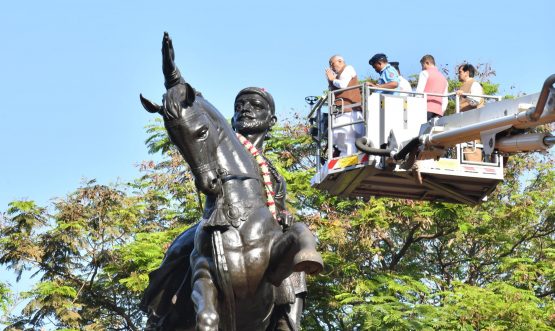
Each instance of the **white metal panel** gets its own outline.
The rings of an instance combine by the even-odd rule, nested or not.
[[[425,98],[419,97],[406,97],[406,109],[407,129],[413,134],[411,138],[418,136],[420,128],[422,124],[427,122],[427,103]]]
[[[380,118],[381,120],[380,111],[380,93],[372,93],[367,99],[367,107],[368,111],[366,115],[367,131],[366,135],[367,139],[373,143],[377,147],[380,141]]]
[[[419,135],[420,128],[427,120],[426,99],[419,97],[387,97],[385,115],[391,118],[391,125],[398,143],[406,142]],[[402,111],[403,115],[402,122],[398,122],[393,116],[398,116],[398,111]]]
[[[402,132],[405,125],[404,122],[404,98],[399,96],[383,95],[384,105],[383,113],[384,129],[383,136],[381,137],[380,144],[387,143],[387,138],[391,130]]]

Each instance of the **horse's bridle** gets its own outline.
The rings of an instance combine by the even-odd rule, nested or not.
[[[256,180],[261,183],[264,181],[258,176],[254,176],[242,173],[236,174],[230,174],[227,169],[218,167],[218,163],[217,160],[213,160],[196,167],[189,166],[192,172],[197,174],[200,176],[204,173],[211,171],[214,171],[217,175],[218,183],[222,189],[223,194],[223,184],[229,181],[236,180],[240,180],[242,181],[252,179]],[[166,126],[170,128],[182,124],[186,125],[188,119],[198,116],[206,116],[213,126],[216,127],[212,119],[205,113],[188,113],[186,110],[185,113],[182,117],[167,119],[165,121]],[[216,130],[218,133],[218,146],[223,138],[223,130]],[[202,144],[207,145],[204,140]]]
[[[248,174],[232,174],[228,173],[226,169],[222,168],[218,168],[217,172],[219,180],[220,180],[222,184],[228,181],[235,180],[244,180],[253,179],[258,181],[261,182],[261,180],[259,177],[255,177]]]

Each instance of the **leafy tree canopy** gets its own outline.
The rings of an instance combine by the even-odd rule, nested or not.
[[[314,173],[314,147],[308,132],[308,124],[298,119],[274,129],[264,151],[288,181],[288,207],[317,234],[326,267],[321,275],[309,278],[309,299],[303,322],[303,330],[550,330],[555,327],[555,206],[555,171],[551,154],[516,155],[509,158],[505,182],[482,204],[475,206],[388,199],[340,199],[312,189],[309,183]],[[35,330],[42,327],[64,330],[142,330],[145,317],[137,307],[148,280],[148,273],[160,265],[165,249],[177,235],[200,218],[199,198],[188,170],[168,139],[158,120],[146,127],[151,137],[145,142],[150,152],[163,154],[162,162],[143,161],[140,177],[129,183],[114,185],[102,185],[93,181],[85,182],[71,194],[44,208],[31,201],[13,201],[0,216],[0,263],[20,277],[25,273],[35,276],[36,286],[19,296],[27,304],[21,313],[11,310],[15,297],[7,283],[0,286],[0,306],[4,312],[3,323],[11,325],[8,330]]]

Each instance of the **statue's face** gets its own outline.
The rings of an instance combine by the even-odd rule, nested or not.
[[[255,93],[253,94],[243,94],[236,100],[233,121],[233,126],[238,132],[243,134],[264,132],[269,130],[273,124],[273,116],[270,110],[270,106],[266,100],[261,96]]]

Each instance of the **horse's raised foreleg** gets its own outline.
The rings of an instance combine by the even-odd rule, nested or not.
[[[316,250],[316,241],[314,236],[305,224],[299,222],[294,224],[273,243],[271,250],[270,262],[267,275],[269,281],[273,284],[277,286],[294,271],[298,272],[303,271],[309,274],[315,274],[320,272],[323,268],[323,261],[320,255]]]
[[[217,289],[210,271],[211,260],[205,256],[200,256],[196,250],[194,250],[191,256],[192,276],[192,293],[191,297],[195,306],[196,314],[196,331],[218,331],[219,318],[217,310]]]

